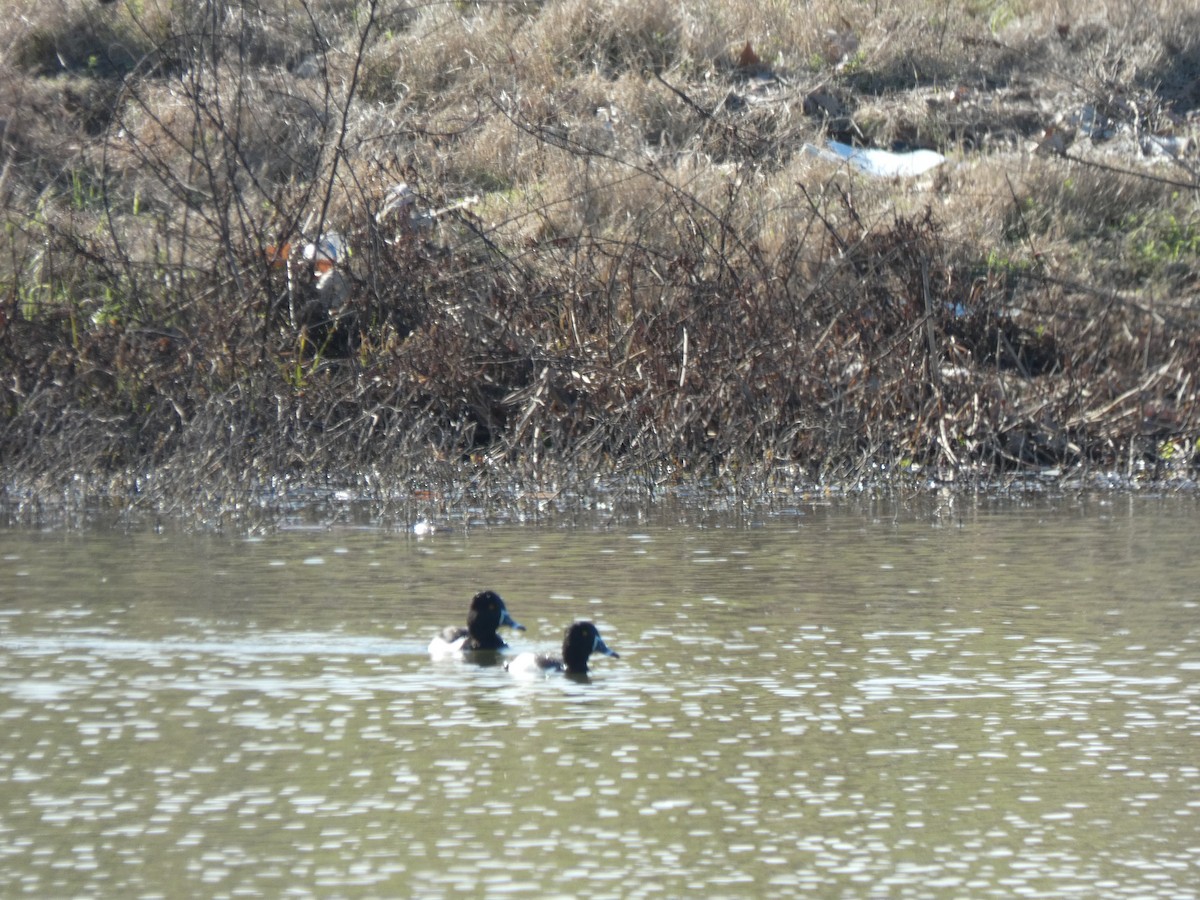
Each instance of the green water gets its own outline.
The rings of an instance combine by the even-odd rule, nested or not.
[[[713,519],[710,527],[490,528],[423,538],[368,528],[286,530],[261,538],[113,532],[0,532],[0,878],[5,896],[448,896],[1195,897],[1200,891],[1200,615],[1195,557],[1200,527],[1195,501],[1126,499],[960,505],[931,512],[811,505],[753,522]],[[462,621],[472,592],[496,588],[528,631],[508,636],[513,649],[553,650],[570,620],[589,617],[621,659],[595,659],[591,681],[513,678],[499,667],[429,659],[425,645],[440,626]]]

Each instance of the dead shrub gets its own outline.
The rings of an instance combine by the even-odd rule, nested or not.
[[[507,472],[524,484],[620,475],[860,481],[938,476],[971,481],[1036,467],[1187,472],[1197,435],[1197,225],[1194,176],[1112,172],[1091,159],[970,156],[921,182],[869,181],[806,151],[827,137],[930,142],[946,152],[985,146],[979,135],[1011,131],[1013,147],[1034,131],[1036,102],[1002,92],[1027,63],[1046,73],[1086,52],[1047,33],[1050,11],[1008,24],[954,16],[945,4],[931,36],[921,14],[893,8],[865,25],[819,3],[809,18],[776,6],[559,3],[390,8],[373,3],[291,4],[244,1],[207,18],[185,5],[122,6],[107,25],[145,48],[120,74],[33,75],[56,39],[85,42],[61,20],[42,23],[57,39],[9,37],[32,62],[3,82],[5,247],[0,275],[0,451],[8,472],[62,480],[76,472],[183,497],[190,490],[356,477],[442,477],[464,462],[475,472]],[[1006,104],[1004,117],[923,92],[934,75]],[[345,248],[329,264],[305,250],[337,236]],[[379,215],[401,181],[413,205]],[[1178,39],[1176,15],[1158,9],[1163,40]],[[751,73],[734,52],[750,42],[758,59]]]

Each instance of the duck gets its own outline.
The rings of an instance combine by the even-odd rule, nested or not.
[[[595,625],[589,621],[577,621],[567,628],[564,635],[561,657],[530,652],[520,654],[505,664],[506,671],[516,674],[546,674],[564,671],[567,675],[587,677],[588,673],[588,658],[594,651],[612,658],[619,658],[619,654],[606,645]]]
[[[466,626],[448,626],[433,638],[428,648],[431,655],[442,656],[456,653],[476,651],[503,651],[509,646],[497,633],[498,627],[505,626],[522,632],[526,629],[510,615],[504,601],[499,594],[491,590],[484,590],[474,595],[469,607]]]

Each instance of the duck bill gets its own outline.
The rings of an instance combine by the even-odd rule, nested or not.
[[[518,631],[524,631],[527,629],[510,616],[507,609],[503,609],[499,625],[502,626],[506,626]]]
[[[619,658],[619,654],[607,647],[607,646],[599,636],[597,636],[594,646],[593,651],[598,652],[606,656],[614,658]]]

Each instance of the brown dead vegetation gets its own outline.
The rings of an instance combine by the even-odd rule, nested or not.
[[[596,477],[752,476],[764,483],[881,483],[933,476],[974,483],[1034,470],[1190,479],[1197,461],[1200,221],[1193,127],[1200,98],[1200,12],[1163,2],[1076,20],[1067,3],[886,5],[857,23],[818,3],[806,21],[733,6],[587,2],[422,5],[254,0],[215,6],[133,0],[119,4],[23,5],[23,27],[0,34],[3,246],[0,280],[0,450],[7,484],[49,488],[75,479],[163,502],[278,483],[425,483],[471,475],[518,484],[586,484]],[[939,149],[951,162],[921,179],[877,181],[804,152],[829,137],[866,146]],[[348,247],[322,283],[300,248],[336,231]],[[1112,149],[1152,137],[1182,148],[1170,166]],[[398,182],[410,187],[413,206],[377,217]],[[1082,133],[1077,110],[1105,120],[1118,137]],[[1070,142],[1046,142],[1048,127],[1071,131]]]

